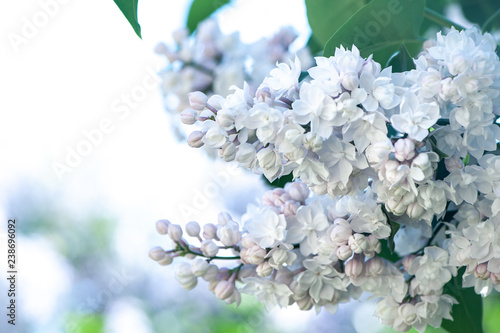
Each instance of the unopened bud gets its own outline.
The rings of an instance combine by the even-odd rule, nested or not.
[[[176,242],[177,242],[181,241],[183,233],[181,226],[176,224],[171,224],[168,229],[168,234],[171,239]]]
[[[224,280],[219,282],[215,288],[215,293],[216,297],[222,300],[224,300],[232,296],[234,292],[235,288],[233,282]]]
[[[273,269],[269,263],[268,261],[264,261],[257,266],[256,270],[257,274],[261,277],[265,277],[270,276],[273,270]]]
[[[165,266],[170,265],[173,261],[173,256],[169,253],[165,253],[165,256],[160,260],[156,262],[160,265],[163,266]]]
[[[226,225],[219,225],[217,232],[217,236],[220,240],[221,243],[226,246],[232,246],[238,243],[241,239],[241,232],[240,232],[238,223],[234,221],[230,220],[231,221],[228,221]]]
[[[241,259],[244,263],[248,264],[257,265],[261,263],[264,259],[267,253],[266,250],[257,245],[248,249],[244,247],[240,253]]]
[[[292,200],[289,200],[284,203],[282,207],[283,215],[284,213],[285,217],[295,216],[299,207],[300,207],[300,203],[296,201]]]
[[[405,161],[406,160],[411,160],[415,155],[415,145],[413,141],[413,140],[407,138],[405,139],[399,139],[394,145],[395,151],[394,155],[397,160],[401,162]]]
[[[310,191],[306,184],[301,182],[292,182],[294,183],[289,183],[285,185],[285,189],[288,193],[290,195],[291,199],[300,202],[305,202],[305,201],[309,195]]]
[[[206,273],[209,267],[209,265],[207,261],[202,258],[198,257],[192,261],[192,271],[195,276],[200,277],[204,276]]]
[[[204,280],[209,282],[212,281],[217,280],[218,272],[219,270],[217,266],[213,264],[209,264],[207,270],[203,276],[203,278]]]
[[[464,168],[464,164],[460,158],[458,156],[454,155],[450,157],[445,159],[444,162],[446,169],[450,173],[457,169],[462,169]]]
[[[474,276],[479,279],[485,280],[489,278],[490,277],[490,273],[487,269],[487,263],[482,263],[477,265],[474,272]]]
[[[190,290],[194,288],[197,284],[197,278],[192,272],[190,264],[186,262],[182,262],[177,265],[175,272],[175,277],[177,281],[181,284],[181,286],[187,290]]]
[[[181,122],[188,125],[191,125],[195,123],[197,119],[198,114],[196,110],[189,108],[187,108],[181,112],[180,119],[181,117]]]
[[[203,92],[197,91],[196,92],[192,92],[188,94],[188,97],[190,105],[194,110],[201,111],[205,108],[206,104],[207,104],[208,98]]]
[[[351,248],[353,252],[358,254],[361,253],[366,250],[368,245],[366,241],[366,237],[362,234],[358,233],[356,233],[349,237],[348,244]]]
[[[199,131],[193,131],[188,137],[188,145],[191,147],[195,148],[199,148],[203,146],[204,144],[204,142],[202,140],[205,134],[203,132]]]
[[[203,254],[207,257],[215,257],[219,250],[219,248],[212,240],[206,239],[208,240],[204,240],[201,244],[201,250]]]
[[[365,265],[367,273],[372,276],[376,276],[382,274],[382,273],[384,269],[384,264],[383,260],[379,257],[373,257],[366,262]]]
[[[191,221],[187,223],[185,227],[186,231],[187,234],[192,237],[196,237],[199,236],[201,229],[199,224],[195,221]]]
[[[314,303],[311,297],[307,296],[305,296],[305,297],[299,300],[296,300],[296,302],[300,310],[307,311],[311,309],[314,305]]]
[[[250,235],[246,234],[246,235],[242,237],[241,242],[241,246],[245,248],[250,248],[256,245],[257,245],[253,239],[252,239]]]
[[[165,256],[165,251],[163,248],[159,247],[153,247],[149,252],[149,256],[152,260],[157,261],[158,261],[164,258]]]
[[[214,239],[218,236],[216,236],[217,232],[217,228],[214,224],[210,223],[203,225],[203,237],[206,239]]]
[[[164,235],[168,233],[168,228],[171,223],[167,220],[158,220],[156,223],[156,229],[159,234]]]
[[[402,262],[403,268],[406,272],[408,272],[413,262],[416,258],[418,256],[414,255],[409,255],[405,257],[404,257]]]
[[[346,245],[343,245],[339,246],[336,252],[337,256],[339,259],[340,260],[345,261],[351,257],[353,253],[353,252],[350,246]]]
[[[218,224],[222,226],[224,226],[230,221],[232,221],[232,219],[231,215],[227,212],[220,212],[218,215]]]
[[[354,258],[345,263],[345,274],[351,278],[357,278],[361,276],[363,272],[364,266],[364,262],[356,256]]]

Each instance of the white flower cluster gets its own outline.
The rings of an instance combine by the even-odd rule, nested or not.
[[[260,206],[249,206],[242,228],[226,214],[220,215],[218,226],[211,224],[205,226],[202,240],[198,232],[187,233],[201,241],[199,247],[188,245],[179,227],[161,221],[161,233],[167,233],[178,245],[173,251],[154,248],[149,255],[161,264],[170,264],[173,256],[206,257],[206,267],[214,267],[211,260],[234,259],[241,263],[234,268],[211,268],[211,275],[199,274],[200,258],[178,270],[177,279],[188,289],[194,287],[198,276],[204,276],[218,297],[230,302],[238,301],[240,292],[256,295],[268,308],[296,303],[303,310],[322,307],[334,313],[338,304],[359,297],[363,291],[381,298],[375,314],[384,323],[403,333],[413,327],[422,333],[428,325],[439,327],[444,319],[452,319],[450,312],[457,300],[443,293],[444,287],[464,265],[463,287],[475,287],[476,293],[486,296],[494,289],[500,290],[500,156],[495,155],[500,137],[498,118],[500,111],[500,63],[493,38],[474,29],[459,32],[453,29],[448,34],[426,43],[426,49],[415,62],[416,69],[403,73],[393,73],[391,68],[383,68],[371,58],[363,59],[354,45],[350,51],[340,47],[331,58],[317,57],[315,66],[302,75],[300,59],[277,65],[253,93],[247,83],[226,97],[195,92],[189,95],[190,107],[181,113],[181,120],[187,124],[201,124],[201,129],[191,133],[187,141],[191,147],[209,146],[227,161],[235,160],[243,167],[265,175],[270,181],[292,172],[296,181],[266,194]],[[397,251],[403,258],[393,264],[381,257],[382,242],[398,242],[396,248],[403,249],[412,235],[420,235],[407,247],[413,250]],[[234,252],[228,257],[217,256],[220,249]],[[398,226],[399,237],[393,237]]]
[[[229,88],[233,85],[241,86],[245,80],[254,89],[275,66],[277,61],[283,61],[291,57],[289,46],[298,36],[289,28],[283,28],[271,38],[265,38],[252,44],[244,44],[240,39],[237,32],[227,36],[221,32],[217,23],[213,19],[208,19],[199,24],[194,36],[190,37],[186,27],[173,33],[173,38],[176,44],[175,49],[162,43],[157,46],[156,52],[165,56],[168,61],[167,67],[159,73],[162,80],[161,86],[164,98],[166,110],[176,114],[189,106],[187,95],[193,91],[202,91],[208,95],[219,94],[225,95],[229,93]],[[306,67],[313,60],[305,47],[298,52]]]

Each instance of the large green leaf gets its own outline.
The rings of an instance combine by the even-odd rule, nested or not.
[[[462,7],[463,12],[466,18],[473,23],[479,24],[481,26],[490,18],[492,14],[499,10],[500,6],[500,2],[497,0],[459,0],[458,2]],[[500,27],[500,20],[498,19],[490,23],[490,28],[496,28]]]
[[[127,19],[134,30],[139,37],[142,38],[141,33],[141,28],[139,24],[137,14],[138,0],[114,0],[115,3],[119,8],[123,14]]]
[[[305,0],[308,21],[312,31],[312,37],[323,47],[330,38],[343,24],[347,22],[352,15],[363,6],[369,2],[369,0]]]
[[[483,313],[482,298],[474,292],[474,288],[462,288],[462,276],[465,268],[461,268],[456,277],[452,278],[452,280],[445,285],[444,292],[454,297],[459,303],[452,306],[452,313],[453,321],[443,320],[442,327],[452,333],[458,333],[462,332],[473,333],[479,333],[483,332],[482,325],[482,317]]]
[[[230,2],[230,0],[194,0],[191,5],[188,15],[186,24],[191,34],[197,28],[198,24],[207,18],[220,7]]]
[[[385,66],[395,53],[399,52],[403,46],[412,57],[416,56],[415,51],[423,42],[418,33],[424,17],[425,0],[374,0],[361,8],[343,25],[338,29],[328,41],[325,47],[324,56],[330,56],[334,54],[336,48],[342,45],[347,48],[351,48],[353,44],[357,46],[364,58],[372,54],[375,60]]]

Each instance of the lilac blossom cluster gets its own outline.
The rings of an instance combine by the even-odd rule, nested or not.
[[[452,31],[424,44],[424,50],[415,61],[415,70],[395,74],[390,67],[384,69],[370,57],[363,59],[354,45],[351,51],[341,47],[330,57],[316,57],[316,65],[302,74],[300,59],[277,65],[254,92],[245,84],[226,97],[195,92],[189,94],[190,107],[182,111],[181,118],[185,124],[201,124],[201,129],[192,132],[188,139],[190,147],[212,147],[226,162],[235,160],[242,166],[271,180],[292,173],[295,181],[265,194],[258,206],[250,205],[240,224],[225,213],[219,215],[218,223],[204,225],[203,235],[196,221],[186,224],[186,234],[197,239],[198,245],[191,245],[183,236],[182,228],[164,220],[157,222],[157,231],[168,236],[177,244],[174,250],[153,249],[149,256],[161,264],[171,264],[173,257],[182,256],[193,259],[192,264],[181,262],[176,271],[177,280],[187,289],[194,288],[199,277],[204,278],[217,297],[231,303],[239,303],[241,293],[253,294],[270,309],[277,305],[285,307],[295,303],[303,310],[324,308],[334,314],[339,303],[359,298],[363,291],[379,298],[375,314],[383,323],[403,333],[413,328],[422,333],[428,325],[439,327],[444,319],[452,320],[451,310],[458,300],[443,292],[446,284],[464,267],[463,287],[474,287],[476,292],[486,297],[493,289],[500,290],[500,156],[496,156],[500,132],[497,122],[500,111],[500,64],[493,37],[476,29]],[[393,241],[400,260],[391,263],[380,251]],[[216,266],[222,259],[234,263],[232,268]]]
[[[165,101],[165,107],[167,111],[177,114],[190,105],[187,98],[188,93],[194,91],[201,91],[210,96],[214,94],[228,94],[232,85],[242,86],[245,81],[254,89],[275,66],[277,61],[283,61],[291,56],[289,48],[297,36],[291,28],[283,28],[271,38],[264,38],[252,44],[245,44],[240,39],[238,33],[226,35],[221,32],[215,20],[207,19],[199,25],[193,37],[190,37],[187,28],[183,28],[174,32],[173,37],[176,47],[170,47],[163,43],[159,44],[156,48],[156,53],[164,55],[168,61],[166,68],[159,73],[162,80],[161,88]],[[312,59],[307,48],[297,51],[305,66],[310,66]]]

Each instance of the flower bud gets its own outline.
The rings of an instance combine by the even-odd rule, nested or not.
[[[199,236],[201,229],[199,224],[195,221],[191,221],[186,224],[185,229],[187,234],[192,237],[196,237]]]
[[[253,265],[257,265],[261,263],[264,259],[267,253],[266,250],[257,245],[250,248],[243,248],[240,253],[241,259],[244,263]]]
[[[363,251],[367,249],[368,244],[367,243],[366,238],[363,234],[357,233],[356,233],[349,237],[348,244],[354,253],[358,254],[363,252]]]
[[[241,239],[241,232],[240,232],[238,223],[234,221],[230,220],[226,225],[219,225],[218,229],[217,230],[217,236],[220,240],[221,243],[226,246],[232,246],[238,243]]]
[[[402,162],[406,160],[411,160],[415,155],[415,145],[413,141],[413,140],[407,138],[405,139],[400,139],[394,144],[395,152],[395,157],[398,161]]]
[[[250,248],[258,244],[253,240],[249,234],[246,234],[246,235],[242,237],[241,242],[241,246],[245,248]]]
[[[165,251],[163,248],[159,247],[153,247],[149,252],[149,256],[152,260],[157,261],[158,261],[164,258],[165,256]]]
[[[191,108],[198,111],[202,111],[205,107],[207,103],[208,99],[208,98],[204,93],[199,91],[195,91],[188,94],[188,97]]]
[[[417,257],[416,255],[409,255],[405,257],[404,257],[402,262],[403,268],[407,273],[413,262]]]
[[[452,172],[457,169],[462,169],[464,168],[464,164],[460,158],[458,156],[454,155],[453,156],[446,158],[444,161],[445,166],[447,171],[451,173]]]
[[[256,270],[257,274],[261,277],[265,277],[270,276],[273,270],[273,269],[269,263],[268,261],[264,261],[257,266]]]
[[[364,266],[363,260],[361,260],[356,254],[353,258],[345,263],[345,271],[346,275],[350,277],[355,279],[361,276],[363,272]]]
[[[373,167],[378,169],[386,160],[388,160],[389,156],[394,150],[392,143],[389,139],[385,141],[376,142],[367,147],[365,154],[369,163]]]
[[[295,216],[299,207],[300,207],[300,203],[296,201],[292,200],[289,200],[285,202],[282,207],[283,215],[284,213],[285,217]]]
[[[335,245],[339,246],[347,243],[352,234],[352,230],[348,222],[344,219],[339,218],[334,221],[333,227],[334,226],[330,234],[330,237],[332,241],[333,241]]]
[[[168,228],[171,223],[167,220],[158,220],[156,223],[156,229],[159,234],[164,235],[168,233]]]
[[[217,228],[214,224],[210,223],[203,225],[203,237],[206,239],[215,239],[217,236]]]
[[[212,240],[206,239],[208,240],[204,240],[201,244],[201,250],[203,254],[207,257],[215,257],[219,250],[219,248]]]
[[[309,195],[310,191],[306,184],[301,182],[293,182],[285,185],[285,189],[288,193],[290,195],[291,199],[296,201],[299,202],[305,202]]]
[[[172,36],[174,40],[177,44],[180,44],[189,37],[189,33],[187,29],[188,28],[179,28],[181,29],[176,29],[172,34]]]
[[[207,261],[202,258],[198,257],[192,261],[192,266],[191,266],[193,274],[198,277],[201,277],[205,275],[209,267],[209,265]]]
[[[487,269],[487,263],[482,263],[477,265],[474,272],[474,276],[479,279],[485,280],[489,278],[490,277],[490,273]]]
[[[348,259],[352,256],[353,252],[350,246],[346,245],[343,245],[339,246],[336,252],[338,259],[344,261]]]
[[[406,212],[409,217],[418,220],[420,220],[423,215],[424,215],[425,211],[423,207],[417,202],[419,201],[417,201],[410,203],[407,207],[407,208]]]
[[[203,279],[208,282],[212,281],[217,280],[217,275],[218,277],[219,270],[217,266],[213,264],[209,264],[207,268],[207,270],[203,276]]]
[[[500,273],[491,273],[490,276],[490,278],[493,284],[495,285],[500,284]]]
[[[314,305],[314,303],[311,297],[307,296],[305,296],[305,297],[299,300],[296,300],[296,302],[300,310],[307,311],[311,309]]]
[[[177,281],[181,284],[181,286],[187,290],[191,290],[192,289],[196,286],[197,282],[197,278],[196,277],[192,272],[190,264],[186,262],[182,262],[177,265],[175,272],[175,277]]]
[[[171,224],[168,229],[168,234],[171,239],[176,242],[179,242],[182,238],[183,232],[181,226],[176,224]]]
[[[191,147],[195,148],[199,148],[203,146],[204,144],[204,142],[202,140],[205,134],[206,133],[204,133],[200,131],[193,131],[188,137],[188,145]]]
[[[229,162],[234,160],[236,156],[236,145],[232,142],[226,142],[218,151],[219,157],[220,157],[224,159],[224,161]]]
[[[215,289],[220,280],[218,279],[210,281],[209,280],[209,285],[208,289],[213,293],[215,293]]]
[[[406,325],[411,325],[415,323],[418,319],[417,313],[414,305],[410,303],[404,303],[399,306],[398,311],[398,312],[404,323],[408,324]]]
[[[234,283],[230,281],[227,281],[223,280],[218,283],[214,290],[216,297],[222,300],[224,300],[232,296],[235,290]]]
[[[256,266],[252,265],[246,265],[242,266],[238,273],[238,277],[239,279],[243,279],[249,277],[256,277]]]
[[[180,119],[181,117],[181,122],[184,124],[191,125],[195,123],[197,119],[198,114],[195,109],[187,108],[181,112]]]
[[[384,264],[383,260],[379,257],[374,257],[370,259],[365,263],[366,272],[370,275],[373,276],[381,275],[384,269]]]
[[[227,212],[220,212],[218,215],[218,223],[220,226],[224,226],[230,221],[232,221],[232,219],[231,215]]]
[[[158,264],[162,266],[166,266],[171,264],[173,261],[173,256],[169,253],[165,253],[165,256],[161,259],[157,261]]]

